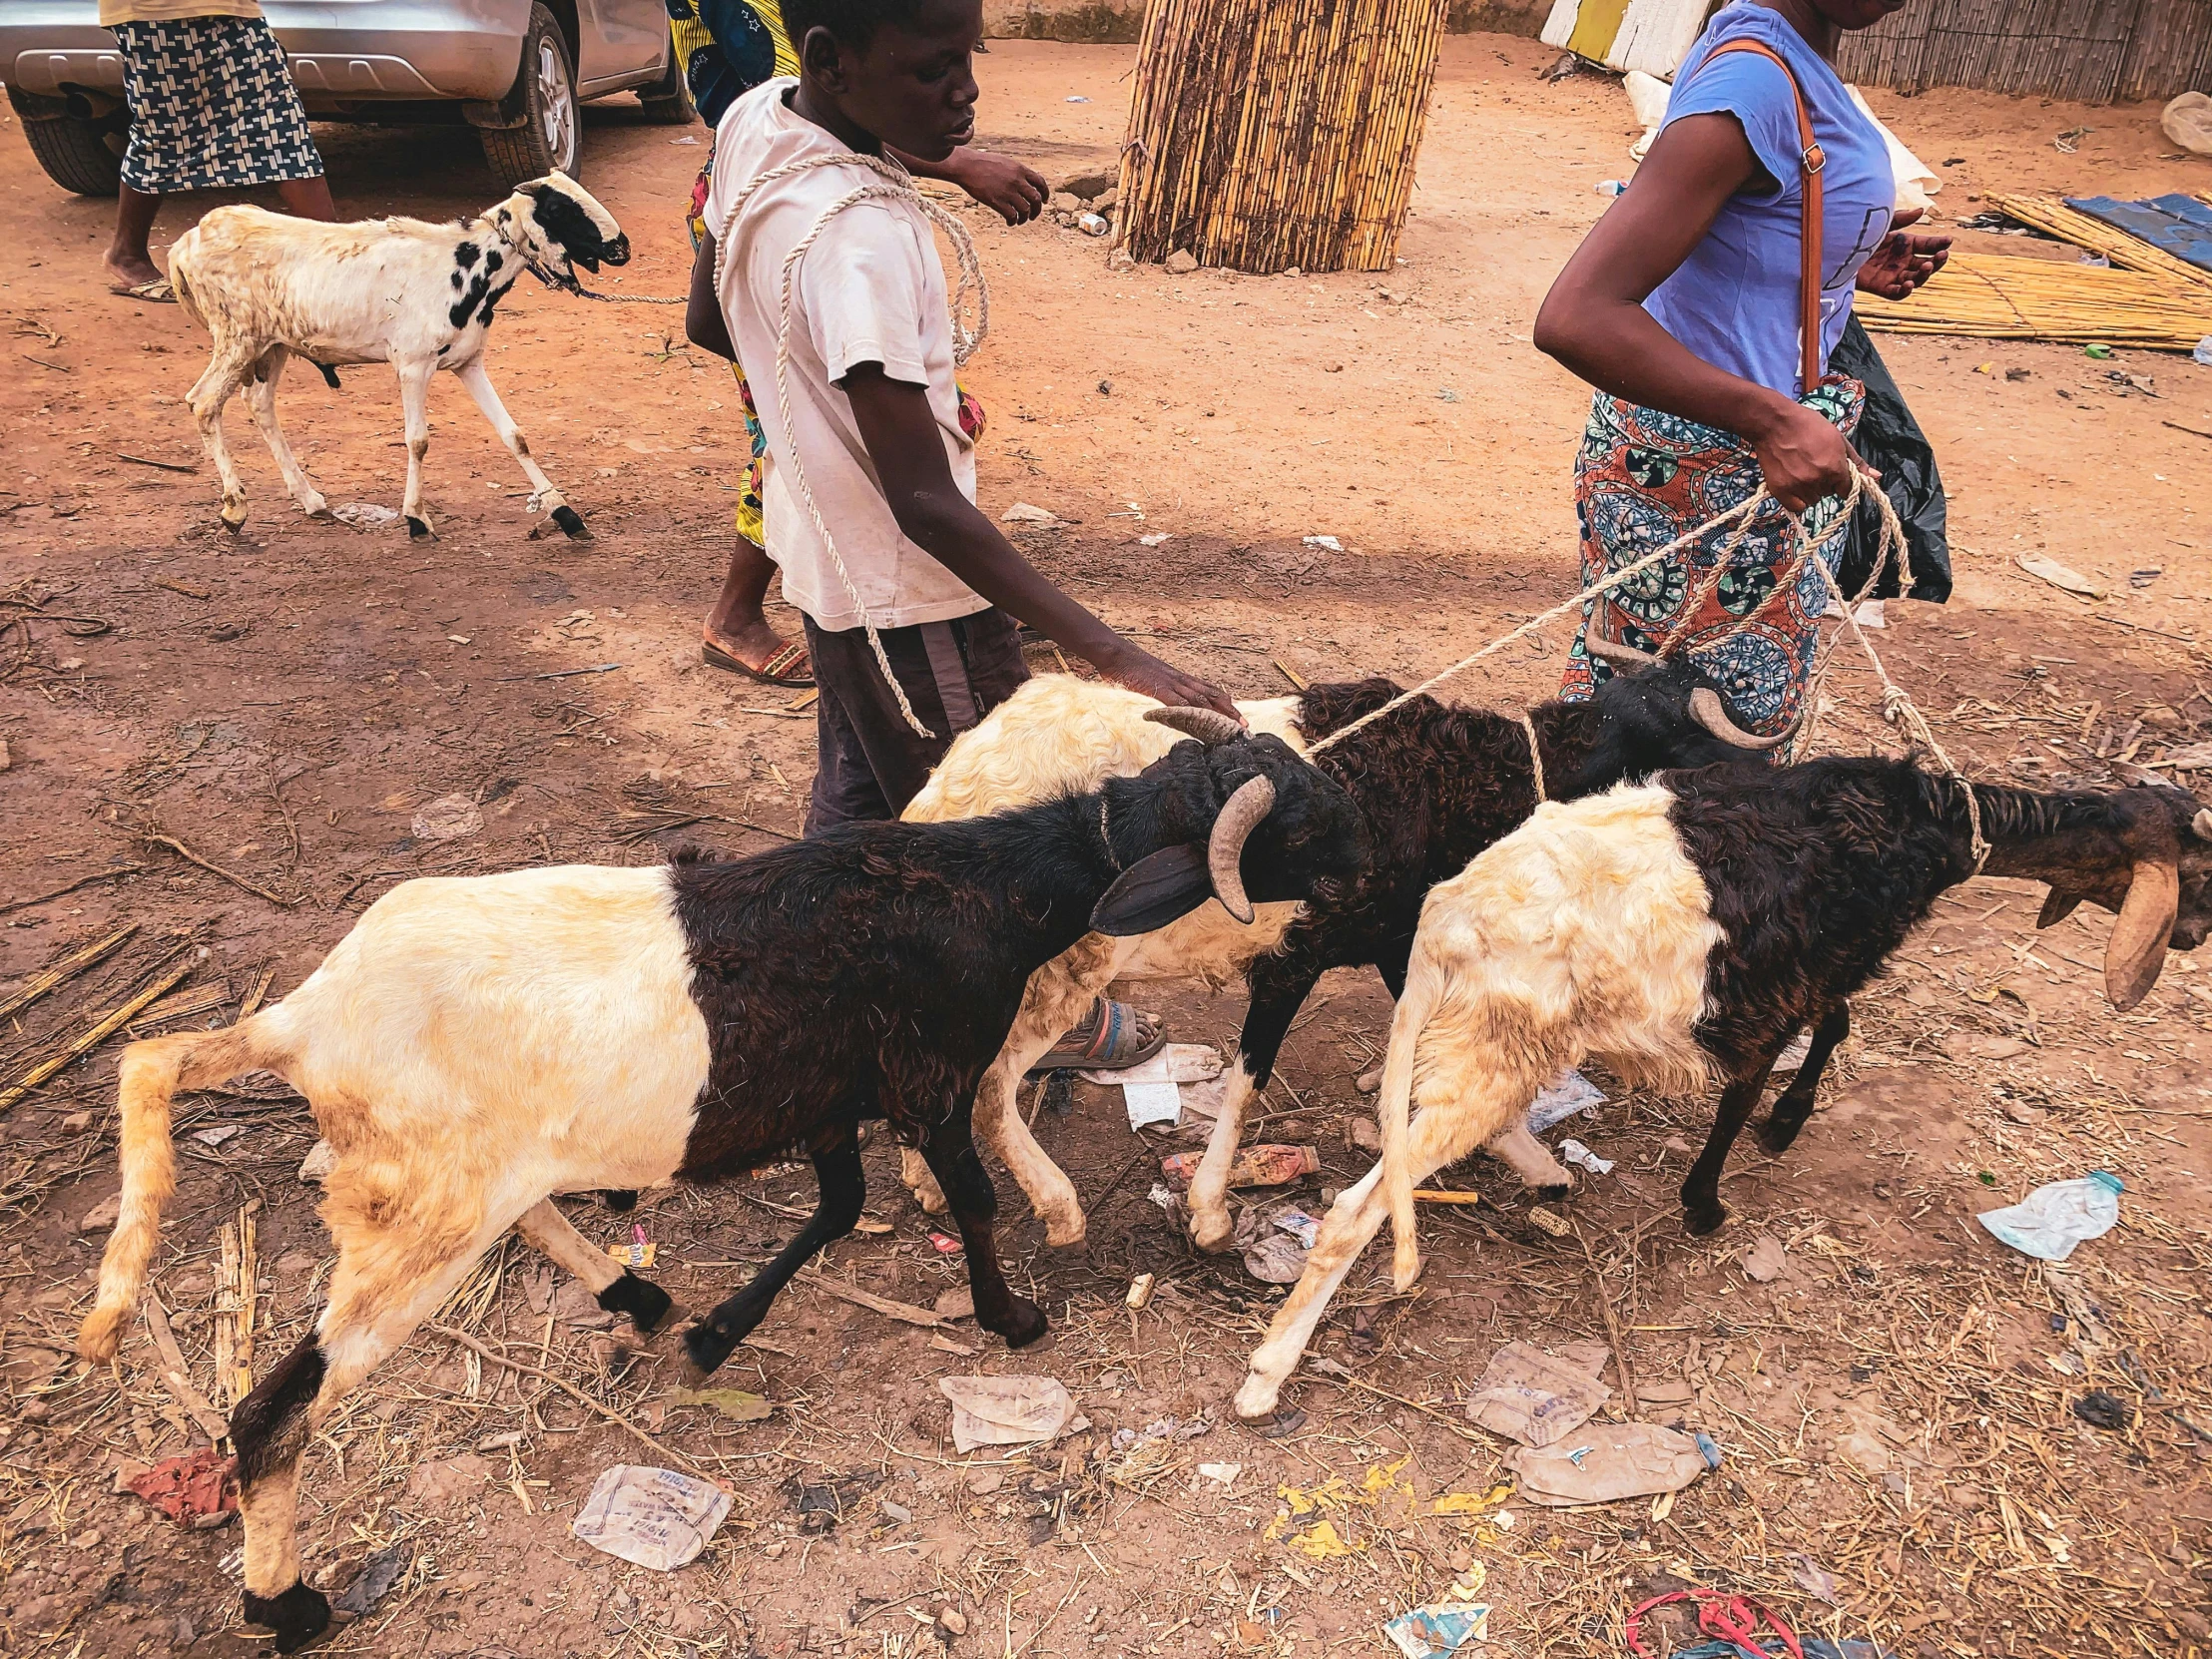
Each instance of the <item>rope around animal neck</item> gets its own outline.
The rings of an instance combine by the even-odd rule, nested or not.
[[[902,201],[918,208],[926,220],[945,231],[959,268],[959,278],[948,304],[955,366],[963,366],[989,331],[989,294],[971,237],[956,216],[918,191],[904,167],[877,157],[852,152],[805,158],[757,176],[738,193],[725,216],[725,231],[717,247],[713,288],[720,304],[729,252],[740,211],[764,186],[823,167],[858,167],[879,174],[884,182],[860,186],[829,206],[788,254],[783,265],[775,373],[778,413],[786,438],[794,483],[843,589],[860,616],[867,643],[904,720],[921,737],[935,736],[919,719],[890,664],[876,626],[821,512],[795,444],[790,443],[791,407],[788,374],[793,326],[793,294],[797,266],[832,219],[846,210],[868,200]],[[972,288],[977,298],[972,329],[962,320],[963,302]]]
[[[1532,767],[1535,800],[1540,805],[1548,801],[1544,771],[1537,732],[1531,717],[1524,709],[1517,716],[1527,738]]]

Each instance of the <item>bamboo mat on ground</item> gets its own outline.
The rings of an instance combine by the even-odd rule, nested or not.
[[[1957,255],[1911,299],[1894,302],[1863,292],[1854,301],[1864,325],[1874,331],[2090,342],[2186,351],[2212,332],[2212,287],[2178,284],[2158,276],[2026,258]]]
[[[2155,246],[2070,207],[2055,198],[1990,192],[1984,197],[1987,203],[2008,217],[2108,258],[2116,268],[2168,277],[2188,284],[2212,289],[2212,274],[2176,257]]]

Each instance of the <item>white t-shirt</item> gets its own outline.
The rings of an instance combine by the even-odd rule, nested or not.
[[[883,629],[970,616],[989,604],[899,530],[837,380],[858,362],[879,362],[890,379],[925,386],[954,480],[971,502],[976,494],[973,447],[960,428],[946,284],[929,222],[913,204],[878,197],[830,217],[798,265],[793,285],[793,328],[786,380],[791,404],[789,427],[779,409],[775,368],[786,259],[830,206],[860,186],[885,182],[868,167],[819,167],[762,187],[747,200],[733,228],[718,296],[767,437],[764,510],[768,548],[783,571],[786,597],[824,630],[855,629],[863,623],[796,486],[793,467],[803,464],[807,482],[872,623]],[[806,157],[852,154],[835,136],[789,110],[785,98],[799,82],[779,77],[738,98],[719,123],[705,224],[721,246],[733,203],[758,177]]]

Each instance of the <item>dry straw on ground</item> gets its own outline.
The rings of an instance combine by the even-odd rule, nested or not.
[[[1122,246],[1140,261],[1157,262],[1185,250],[1203,264],[1257,274],[1390,269],[1410,192],[1446,10],[1443,0],[1155,0],[1147,14],[1120,186]]]

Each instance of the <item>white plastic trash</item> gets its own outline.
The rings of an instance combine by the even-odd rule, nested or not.
[[[571,1525],[573,1535],[601,1551],[655,1570],[671,1571],[696,1558],[727,1516],[732,1500],[729,1493],[711,1482],[668,1469],[619,1463],[603,1472]]]
[[[1567,1118],[1603,1103],[1607,1098],[1577,1069],[1568,1069],[1539,1093],[1526,1114],[1526,1127],[1531,1134],[1541,1134]]]
[[[2079,1242],[2101,1236],[2116,1225],[2123,1182],[2110,1172],[2098,1170],[2082,1178],[2048,1184],[2031,1191],[2019,1204],[1979,1214],[1976,1219],[1994,1238],[2027,1256],[2049,1262],[2065,1262]]]
[[[2192,351],[2192,360],[2199,365],[2212,366],[2212,333],[2200,338]]]

